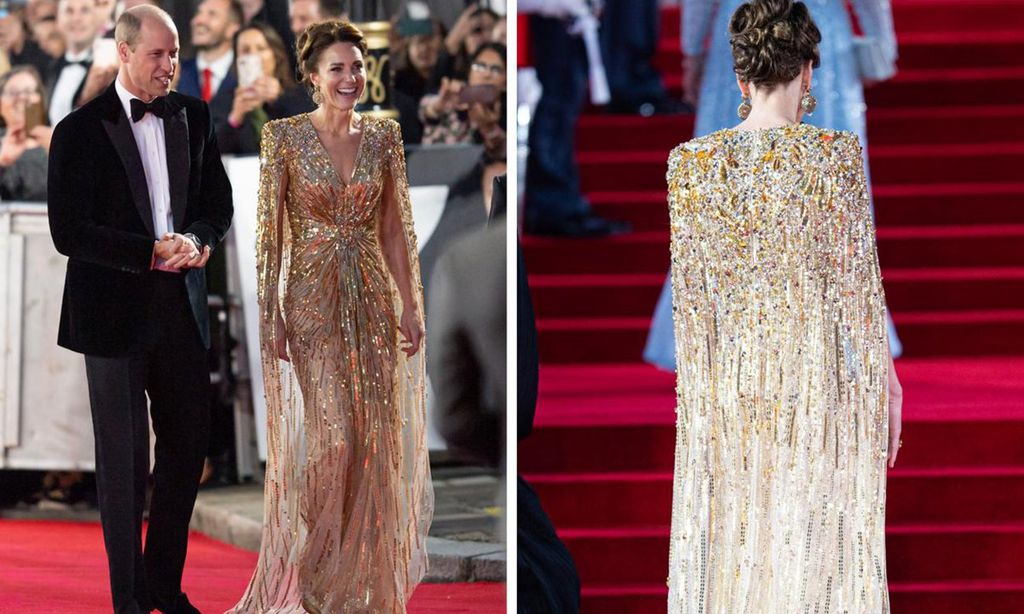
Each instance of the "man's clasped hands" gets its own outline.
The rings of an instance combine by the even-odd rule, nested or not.
[[[200,250],[198,244],[191,238],[182,234],[169,232],[164,234],[162,238],[154,243],[155,269],[175,271],[188,268],[203,268],[209,259],[211,251],[209,245]]]

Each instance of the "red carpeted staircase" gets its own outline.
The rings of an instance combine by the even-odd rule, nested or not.
[[[900,73],[893,81],[869,90],[869,140],[880,255],[888,300],[906,352],[897,365],[905,388],[904,449],[889,479],[888,518],[889,577],[895,614],[1024,613],[1024,181],[1019,173],[1024,163],[1024,0],[892,0],[900,46]],[[667,151],[692,133],[692,118],[593,115],[581,118],[577,140],[584,190],[600,214],[633,222],[636,233],[600,240],[523,239],[538,320],[542,363],[540,400],[534,434],[519,447],[519,469],[534,485],[577,561],[583,583],[584,614],[664,612],[674,435],[674,377],[641,363],[641,352],[669,259],[664,177]],[[678,11],[664,10],[660,66],[673,93],[679,92]]]

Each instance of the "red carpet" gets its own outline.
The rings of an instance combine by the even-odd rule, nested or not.
[[[906,351],[898,366],[905,391],[904,448],[889,481],[887,541],[894,614],[1024,613],[1024,205],[1024,187],[1018,171],[1024,158],[1024,0],[892,0],[900,48],[900,72],[893,81],[868,90],[870,155],[881,264],[889,303]],[[664,177],[667,151],[692,134],[692,117],[643,118],[592,114],[581,118],[576,139],[584,188],[598,213],[632,222],[637,232],[620,238],[571,241],[526,237],[524,247],[538,319],[542,365],[540,397],[535,432],[519,449],[519,470],[532,482],[577,561],[583,583],[584,613],[664,612],[674,435],[674,376],[642,364],[640,358],[655,303],[669,263]],[[666,9],[659,63],[674,94],[681,84],[677,10]]]
[[[111,611],[108,574],[99,524],[86,523],[0,520],[0,612],[22,612],[34,614],[97,614]],[[256,562],[256,555],[194,533],[191,536],[183,586],[193,604],[203,612],[220,613],[233,606],[244,590]],[[458,584],[422,584],[416,590],[409,608],[410,614],[505,612],[505,583],[462,583]]]

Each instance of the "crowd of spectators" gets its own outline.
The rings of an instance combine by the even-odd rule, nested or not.
[[[118,13],[139,4],[161,4],[161,0],[16,0],[0,4],[0,200],[45,200],[49,136],[54,125],[107,88],[117,75],[118,63],[113,31]],[[323,19],[345,18],[348,0],[194,0],[163,2],[178,22],[183,58],[175,76],[176,91],[204,99],[210,105],[221,151],[226,154],[257,154],[262,126],[268,121],[313,110],[314,104],[308,92],[296,81],[294,40],[310,24]],[[505,18],[486,6],[470,3],[449,26],[427,0],[399,2],[391,27],[392,98],[406,145],[477,144],[485,148],[483,163],[490,175],[503,173],[505,160]]]

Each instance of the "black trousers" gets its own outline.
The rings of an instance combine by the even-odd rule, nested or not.
[[[589,214],[592,209],[581,193],[579,171],[576,161],[575,140],[576,124],[587,94],[587,56],[582,38],[569,34],[568,21],[530,14],[529,21],[531,41],[536,59],[535,68],[542,90],[529,130],[528,138],[529,152],[526,171],[525,220],[527,228],[539,230],[562,223],[573,217]]]
[[[653,64],[658,45],[660,9],[657,0],[607,0],[602,17],[601,30],[602,55],[613,103],[634,109],[646,102],[652,102],[662,99],[667,95],[660,74]]]
[[[188,302],[183,275],[153,271],[152,296],[140,348],[128,355],[116,357],[85,356],[95,440],[98,498],[115,614],[145,612],[154,607],[166,610],[179,596],[187,545],[188,530],[209,439],[209,372],[206,353]],[[142,544],[142,524],[149,467],[149,432],[147,416],[147,396],[156,439],[153,489],[144,554]]]

